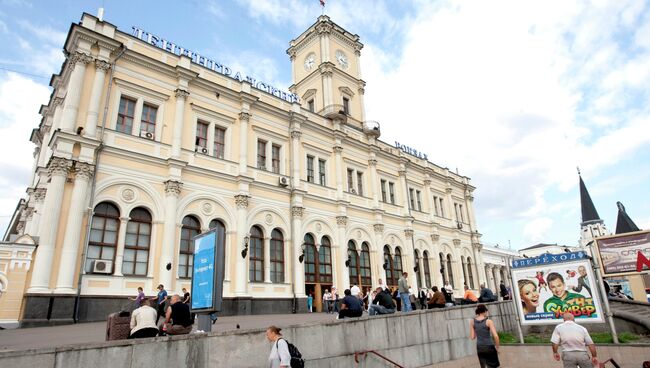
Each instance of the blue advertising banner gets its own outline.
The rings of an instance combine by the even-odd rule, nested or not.
[[[204,310],[213,309],[215,294],[216,269],[215,260],[217,237],[216,231],[211,231],[194,238],[194,250],[191,301],[191,310]]]

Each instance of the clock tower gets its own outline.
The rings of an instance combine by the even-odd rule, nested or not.
[[[321,15],[316,22],[298,37],[290,42],[290,46],[287,52],[290,57],[292,65],[292,86],[288,89],[299,97],[303,107],[316,113],[323,112],[324,116],[331,112],[344,112],[348,123],[362,128],[365,117],[364,104],[363,98],[365,83],[361,78],[360,65],[360,52],[363,47],[358,35],[350,33],[330,20],[329,16]]]

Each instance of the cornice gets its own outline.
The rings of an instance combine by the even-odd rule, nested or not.
[[[177,70],[173,67],[144,55],[130,50],[127,50],[120,60],[121,61],[127,61],[154,71],[162,74],[170,78],[178,78]]]

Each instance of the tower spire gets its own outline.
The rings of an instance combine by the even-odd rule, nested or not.
[[[599,216],[584,182],[582,178],[578,169],[579,178],[580,198],[581,204],[582,224],[595,221],[602,221]]]
[[[641,230],[638,227],[629,216],[626,212],[625,208],[619,200],[617,203],[618,210],[618,214],[616,230],[615,234],[620,234],[637,231]]]

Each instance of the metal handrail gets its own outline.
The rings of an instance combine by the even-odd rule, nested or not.
[[[355,362],[357,363],[357,367],[360,362],[358,359],[359,356],[363,356],[365,359],[368,353],[374,354],[384,360],[394,365],[394,367],[400,368],[404,368],[405,367],[395,362],[379,353],[374,350],[365,350],[367,351],[363,351],[355,352],[354,355]]]
[[[607,363],[612,363],[612,365],[616,368],[621,368],[621,366],[612,358],[609,359],[603,362],[599,362],[599,368],[603,368],[605,367]]]

